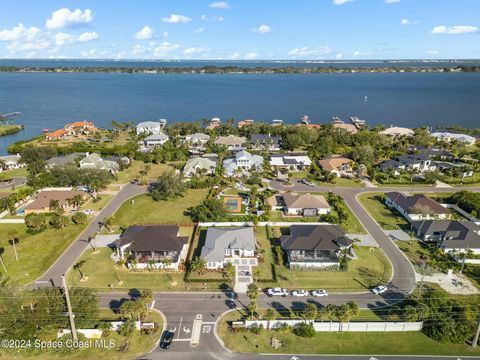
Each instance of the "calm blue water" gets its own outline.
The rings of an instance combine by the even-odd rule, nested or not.
[[[223,119],[232,117],[238,120],[246,118],[269,121],[276,117],[292,123],[307,113],[313,122],[329,122],[334,114],[348,120],[347,116],[354,115],[366,120],[371,125],[383,123],[410,127],[448,125],[456,124],[468,127],[480,127],[480,73],[407,73],[385,74],[324,74],[302,75],[265,74],[257,75],[228,74],[218,75],[184,74],[157,75],[153,74],[43,73],[0,73],[0,113],[19,111],[23,114],[14,121],[25,126],[25,130],[17,134],[0,138],[0,153],[5,153],[8,144],[40,134],[43,128],[53,129],[60,128],[67,122],[89,119],[101,127],[109,126],[112,119],[135,122],[165,118],[171,121],[191,121],[217,116]]]

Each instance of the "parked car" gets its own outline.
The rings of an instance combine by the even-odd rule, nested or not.
[[[272,297],[273,296],[281,296],[285,297],[288,296],[289,293],[288,292],[286,289],[278,288],[269,288],[267,291],[267,295]]]
[[[160,347],[164,349],[169,349],[171,345],[175,335],[174,332],[173,332],[166,330],[163,334],[160,343]]]
[[[83,210],[83,214],[84,213],[87,215],[91,215],[95,212],[94,211],[90,209],[85,209],[87,210]]]
[[[315,290],[311,291],[311,295],[317,297],[323,297],[328,296],[328,295],[327,291],[322,289],[317,289],[319,290]]]
[[[308,291],[304,290],[295,290],[291,292],[291,295],[295,297],[304,297],[309,295]]]
[[[313,183],[305,179],[301,179],[299,182],[303,184],[311,187],[315,187],[316,185]]]
[[[372,292],[377,295],[384,293],[388,290],[388,289],[386,285],[380,285],[372,289]]]

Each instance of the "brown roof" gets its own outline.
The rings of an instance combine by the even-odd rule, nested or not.
[[[353,160],[339,156],[332,156],[332,157],[320,160],[319,161],[319,166],[321,166],[324,170],[329,171],[338,170],[338,168],[346,164],[350,164]]]
[[[80,195],[84,196],[85,194],[84,192],[76,191],[42,191],[37,195],[37,199],[24,208],[27,210],[39,210],[44,209],[49,207],[50,200],[59,200],[60,205],[64,205],[67,199],[73,198],[76,195]]]
[[[233,135],[230,135],[226,136],[222,136],[217,138],[214,143],[216,144],[223,145],[240,145],[244,144],[247,140],[245,137],[241,137]]]
[[[146,225],[135,225],[127,228],[116,243],[117,248],[118,247],[129,244],[127,251],[175,251],[180,252],[184,245],[188,243],[188,237],[182,237],[178,236],[179,226]]]
[[[345,237],[345,233],[338,225],[292,225],[290,228],[290,236],[281,236],[282,247],[286,250],[338,250],[342,246],[349,246],[354,242]]]
[[[299,208],[303,209],[308,208],[330,208],[330,207],[324,196],[319,195],[301,194],[303,195],[284,194],[283,197],[285,204],[288,208]]]
[[[391,201],[395,203],[407,212],[412,214],[416,214],[423,213],[425,209],[431,214],[448,214],[451,212],[449,210],[442,206],[436,201],[421,194],[416,194],[412,196],[406,196],[405,194],[398,192],[388,192],[385,196],[391,199]]]
[[[339,128],[344,129],[352,133],[352,134],[356,134],[357,132],[357,128],[352,124],[338,123],[334,123],[336,124],[332,124],[334,128]]]

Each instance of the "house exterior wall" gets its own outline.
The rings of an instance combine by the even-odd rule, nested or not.
[[[400,206],[395,202],[390,199],[389,197],[385,197],[385,204],[390,207],[395,209],[396,210],[405,218],[410,222],[415,221],[428,220],[447,219],[448,219],[452,216],[449,214],[415,214],[409,213]]]
[[[286,211],[286,213],[289,215],[303,215],[304,208],[288,208],[287,206]],[[330,208],[317,208],[318,215],[325,215],[329,213],[330,213]]]

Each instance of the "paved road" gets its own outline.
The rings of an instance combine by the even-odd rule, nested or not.
[[[26,182],[26,178],[24,177],[14,177],[12,183],[4,184],[0,184],[0,189],[3,190],[8,189],[12,189],[12,186],[17,187],[24,185]]]
[[[132,184],[128,184],[115,196],[76,239],[57,260],[43,276],[35,281],[34,286],[49,284],[57,286],[61,286],[61,278],[75,262],[89,245],[88,242],[88,238],[96,233],[99,229],[100,225],[99,223],[106,217],[113,215],[118,208],[127,200],[132,197],[146,192],[147,188]]]

